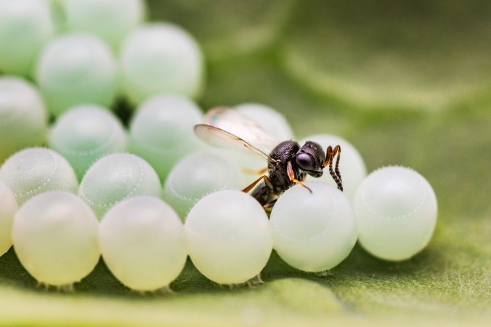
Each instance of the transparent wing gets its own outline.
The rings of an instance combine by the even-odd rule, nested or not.
[[[278,140],[263,129],[255,122],[245,115],[238,111],[229,108],[221,107],[210,110],[206,115],[206,122],[211,126],[216,127],[229,133],[239,138],[265,153],[269,154],[273,149],[276,146],[283,140]]]
[[[201,139],[211,145],[218,147],[237,150],[255,154],[256,155],[267,161],[272,161],[274,160],[261,150],[253,146],[249,143],[241,138],[217,127],[212,126],[204,124],[198,124],[200,125],[195,125],[194,130],[195,134]]]

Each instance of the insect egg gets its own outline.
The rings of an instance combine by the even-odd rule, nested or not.
[[[0,163],[13,153],[26,147],[42,145],[45,141],[47,129],[47,111],[38,90],[31,84],[25,80],[12,76],[1,76],[0,81]]]
[[[234,161],[218,153],[206,152],[199,152],[188,155],[176,164],[166,179],[164,187],[164,200],[172,206],[183,220],[184,220],[188,212],[197,201],[206,195],[224,189],[232,189],[239,190],[244,188],[245,184],[241,169]]]
[[[233,284],[246,282],[261,272],[270,257],[273,245],[269,224],[266,214],[261,206],[254,198],[240,191],[223,190],[211,194],[201,199],[191,210],[187,217],[185,224],[189,255],[196,268],[206,277],[219,284]]]
[[[57,153],[49,149],[43,148],[28,148],[16,153],[7,159],[0,169],[0,181],[4,181],[14,194],[19,205],[21,205],[30,198],[38,194],[49,191],[58,190],[76,193],[78,188],[78,182],[72,167],[65,159]]]
[[[62,2],[66,16],[66,24],[69,29],[83,31],[96,35],[103,39],[114,48],[118,48],[127,34],[137,27],[139,23],[143,20],[145,6],[143,0],[70,0]]]
[[[55,117],[74,105],[90,103],[108,106],[113,102],[116,93],[117,83],[116,79],[117,68],[111,51],[105,43],[96,37],[89,34],[79,33],[69,33],[55,38],[48,43],[41,53],[36,66],[36,80],[49,109]]]
[[[352,203],[355,194],[358,187],[366,176],[366,167],[362,157],[354,146],[342,138],[333,135],[325,134],[320,134],[316,135],[310,136],[299,142],[301,145],[308,141],[313,141],[319,143],[325,152],[328,146],[332,146],[341,145],[341,153],[339,167],[343,183],[344,193]],[[334,181],[329,174],[328,167],[326,167],[322,176],[319,180],[327,183],[331,185],[336,186]]]
[[[300,270],[312,272],[319,272],[331,269],[337,265],[347,257],[356,243],[357,235],[355,218],[353,210],[346,196],[335,187],[323,182],[307,182],[303,183],[311,189],[312,193],[303,187],[297,185],[289,189],[279,198],[274,207],[270,216],[274,242],[274,248],[286,263]]]
[[[139,104],[148,98],[160,94],[178,94],[193,98],[197,96],[201,91],[203,79],[203,59],[199,47],[193,38],[185,31],[178,27],[170,24],[154,23],[141,26],[129,35],[124,42],[121,51],[121,72],[125,91],[132,103]]]
[[[126,147],[126,135],[122,125],[118,119],[106,108],[95,105],[81,105],[72,108],[57,119],[55,124],[50,133],[49,142],[50,147],[65,157],[71,164],[80,180],[92,163],[104,155],[117,152],[123,152]]]
[[[234,107],[236,111],[237,110],[243,114],[250,118],[260,126],[266,131],[276,138],[281,141],[290,140],[294,139],[292,130],[284,116],[279,112],[270,107],[261,104],[251,103],[246,103]]]
[[[437,202],[435,194],[431,186],[424,177],[409,168],[399,167],[385,167],[372,172],[362,183],[356,193],[354,205],[358,226],[360,244],[374,256],[387,260],[398,261],[408,259],[422,250],[428,243],[434,231],[437,215]]]
[[[47,192],[33,197],[21,207],[15,215],[12,227],[12,237],[15,251],[21,263],[32,276],[40,282],[58,286],[69,285],[80,280],[90,273],[98,262],[100,255],[98,243],[98,222],[94,214],[86,204],[74,194],[63,192]]]
[[[160,197],[161,193],[161,188],[159,178],[151,166],[146,161],[135,155],[123,153],[106,155],[92,165],[82,179],[79,190],[79,194],[83,200],[89,204],[97,217],[101,218],[114,204],[126,198],[139,195],[148,195]]]
[[[202,114],[200,110],[195,103],[181,96],[171,95],[165,96],[156,96],[149,99],[139,106],[130,124],[129,147],[130,152],[136,154],[146,160],[154,169],[163,181],[171,169],[180,159],[186,155],[204,147],[201,141],[194,135],[193,130],[194,125],[201,123],[203,119]]]
[[[48,2],[44,0],[0,0],[0,71],[13,74],[25,76],[29,76],[32,72],[34,62],[43,46],[55,32],[55,27]]]
[[[124,200],[113,207],[103,218],[101,222],[99,237],[102,255],[111,272],[124,284],[133,289],[143,291],[152,291],[167,286],[179,275],[183,268],[187,257],[184,228],[179,218],[172,208],[160,199],[147,196],[139,196]]]

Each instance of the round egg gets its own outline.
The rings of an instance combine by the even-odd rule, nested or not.
[[[354,213],[350,203],[346,196],[334,186],[321,182],[306,182],[305,185],[311,189],[312,193],[304,187],[297,185],[289,189],[280,196],[273,209],[270,217],[275,250],[284,261],[293,267],[308,272],[321,272],[335,267],[347,257],[355,245],[357,238],[357,230]]]
[[[106,108],[95,105],[80,105],[72,108],[59,117],[51,130],[49,141],[49,147],[63,155],[73,167],[80,181],[90,165],[98,159],[108,154],[126,151],[126,134],[121,123],[115,115]]]
[[[96,35],[116,49],[120,46],[125,37],[143,21],[145,9],[145,4],[143,0],[67,0],[62,3],[64,7],[67,28],[71,30],[84,31]]]
[[[117,89],[117,68],[111,51],[105,43],[96,37],[89,34],[79,33],[69,33],[57,37],[50,41],[43,50],[37,62],[36,71],[36,80],[39,85],[42,94],[47,103],[49,111],[56,116],[75,105],[91,103],[109,107],[114,100]]]
[[[8,251],[12,244],[11,232],[12,230],[12,223],[14,216],[18,209],[17,203],[14,195],[5,183],[0,182],[0,256],[1,256]]]
[[[317,134],[306,138],[299,142],[301,147],[306,141],[314,141],[321,145],[324,151],[331,145],[334,150],[334,146],[341,145],[341,153],[339,167],[342,179],[344,192],[350,201],[352,202],[357,189],[367,174],[366,167],[363,159],[355,147],[347,141],[337,136],[326,134]],[[329,167],[326,167],[322,177],[317,180],[325,182],[336,187],[336,184],[331,176],[329,172]],[[307,179],[313,179],[313,177],[307,177]],[[333,168],[335,165],[335,160],[333,163]]]
[[[37,89],[30,83],[20,78],[12,76],[1,76],[0,82],[0,164],[13,153],[24,148],[41,145],[45,142],[47,129],[47,111],[43,101]]]
[[[79,190],[79,196],[89,204],[96,216],[100,218],[113,206],[118,202],[126,198],[139,195],[148,195],[158,197],[161,195],[161,188],[159,178],[151,166],[146,161],[135,155],[124,153],[113,154],[108,155],[100,159],[91,166],[82,179]]]
[[[32,72],[34,63],[41,50],[47,41],[51,38],[55,31],[55,26],[48,1],[42,0],[0,0],[0,72],[25,76],[30,76]]]
[[[227,189],[240,190],[246,187],[242,172],[240,168],[235,162],[223,155],[211,152],[196,152],[185,157],[174,166],[166,180],[164,186],[164,200],[172,206],[183,220],[189,211],[196,202],[204,196],[217,191]]]
[[[240,191],[228,190],[222,190],[202,198],[191,210],[186,219],[185,225],[189,255],[196,268],[206,277],[219,284],[233,284],[245,282],[259,274],[266,264],[272,251],[273,243],[268,218],[261,205],[254,198]]]
[[[163,181],[171,169],[179,160],[188,154],[204,148],[204,144],[195,136],[193,129],[196,124],[202,123],[203,117],[199,108],[191,101],[181,96],[171,95],[157,96],[144,102],[138,109],[130,124],[129,147],[130,152],[139,155],[152,165],[152,166]]]
[[[62,286],[78,282],[92,271],[99,260],[100,254],[98,243],[98,221],[89,207],[79,198],[73,194],[59,191],[40,194],[27,201],[18,211],[15,216],[12,227],[12,237],[15,252],[21,263],[30,274],[38,281],[49,285]]]
[[[293,139],[293,135],[290,127],[282,114],[270,107],[261,104],[253,103],[247,103],[235,106],[232,110],[239,114],[230,121],[224,120],[213,122],[216,119],[212,116],[207,118],[212,120],[212,124],[227,131],[232,134],[237,136],[257,147],[268,155],[274,147],[284,141]],[[264,159],[253,154],[239,151],[224,149],[219,149],[223,154],[233,159],[241,168],[245,178],[246,184],[250,184],[262,175],[266,173],[267,163]],[[268,142],[264,142],[261,132],[257,133],[256,132],[250,133],[251,129],[247,126],[247,122],[239,124],[233,120],[240,122],[242,118],[251,121],[263,129]]]
[[[15,196],[18,204],[21,205],[35,195],[49,191],[64,191],[76,193],[78,188],[78,183],[77,178],[72,168],[65,158],[50,149],[42,148],[29,148],[16,153],[7,159],[0,169],[0,181],[2,181],[11,189]]]
[[[279,140],[280,142],[294,139],[293,133],[291,128],[284,116],[276,110],[266,105],[255,103],[247,103],[235,106],[235,109],[254,121],[256,123],[272,136]]]
[[[253,103],[244,103],[233,108],[257,124],[267,133],[277,140],[277,144],[273,144],[271,150],[280,142],[293,139],[293,133],[288,123],[282,114],[270,107],[261,104]],[[224,154],[228,156],[238,163],[242,170],[247,184],[250,184],[262,175],[260,173],[267,167],[267,162],[262,158],[242,152],[230,150],[221,150]],[[249,135],[243,135],[243,127],[239,125],[238,129],[234,129],[234,125],[230,124],[226,130],[249,141]],[[250,142],[254,145],[254,142]]]
[[[358,225],[359,240],[362,247],[375,256],[385,260],[398,261],[410,258],[425,248],[430,240],[436,225],[437,215],[437,199],[431,186],[425,178],[413,170],[402,167],[385,167],[372,172],[362,183],[357,190],[354,202],[354,207]]]
[[[108,211],[101,221],[99,239],[102,255],[109,269],[117,279],[130,288],[139,291],[152,291],[169,285],[181,272],[186,262],[187,254],[184,228],[178,216],[170,206],[161,200],[153,197],[143,196],[138,196],[121,201]]]
[[[133,103],[138,104],[152,96],[160,94],[178,94],[192,98],[197,97],[203,87],[204,66],[202,53],[197,43],[186,31],[175,25],[160,23],[154,23],[141,26],[128,36],[123,44],[121,52],[121,71],[125,93]]]

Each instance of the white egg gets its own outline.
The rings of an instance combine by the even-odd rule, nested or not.
[[[366,167],[362,157],[354,146],[347,141],[337,136],[326,134],[318,134],[307,137],[299,142],[301,147],[306,141],[313,141],[319,143],[325,152],[328,146],[334,147],[337,145],[341,145],[341,152],[339,168],[343,183],[344,193],[352,203],[357,189],[367,174]],[[336,186],[336,185],[329,172],[329,167],[326,167],[322,177],[317,180],[325,182],[331,185]],[[308,180],[313,180],[313,177],[307,177]],[[334,161],[333,166],[334,168],[335,163]]]
[[[202,123],[203,116],[198,106],[193,102],[185,97],[174,95],[161,95],[150,98],[139,106],[130,124],[129,150],[146,160],[154,169],[163,181],[174,165],[182,158],[188,154],[204,148],[204,144],[197,138],[193,131],[193,127],[197,124]]]
[[[268,218],[262,207],[254,198],[240,191],[224,190],[209,195],[201,199],[191,210],[187,217],[185,224],[189,255],[196,268],[206,277],[219,284],[233,284],[245,282],[259,274],[266,264],[272,251],[273,243]]]
[[[275,143],[273,142],[271,147],[266,154],[267,154],[278,144],[283,141],[294,139],[292,131],[288,123],[282,114],[274,109],[268,106],[256,103],[245,103],[235,106],[233,109],[260,126],[266,133],[272,136],[272,139],[278,141]],[[253,154],[233,150],[223,149],[219,149],[223,154],[232,159],[241,167],[247,185],[252,183],[261,176],[260,172],[267,167],[267,162],[263,159]],[[236,126],[233,124],[229,124],[225,127],[227,131],[252,143],[252,145],[256,145],[251,135],[244,134],[243,126]],[[226,126],[219,126],[223,128]]]
[[[44,144],[47,132],[47,111],[42,98],[35,86],[23,79],[12,76],[1,76],[0,82],[0,163],[17,151],[27,147],[38,146]]]
[[[49,141],[49,146],[54,150],[63,155],[71,163],[80,181],[88,169],[96,160],[105,155],[120,152],[124,152],[126,148],[126,134],[121,123],[115,115],[106,108],[95,105],[80,105],[71,108],[59,117],[51,130]]]
[[[170,206],[161,200],[153,197],[145,196],[139,196],[124,200],[117,204],[103,217],[100,227],[99,240],[103,258],[111,272],[124,284],[132,289],[142,291],[152,291],[169,285],[181,272],[186,262],[187,254],[184,228],[178,216]]]
[[[255,103],[244,103],[234,107],[234,109],[238,111],[256,123],[265,131],[277,140],[279,145],[281,141],[292,140],[294,137],[292,131],[288,123],[282,114],[269,106]],[[257,173],[268,167],[267,166],[267,162],[263,159],[251,154],[230,150],[221,150],[225,155],[231,158],[238,163],[241,168],[245,178],[246,184],[250,184],[262,175]],[[240,129],[237,130],[231,129],[228,131],[240,137],[244,137],[241,133]],[[275,143],[273,147],[277,145]]]
[[[67,161],[67,160],[54,151],[44,148],[29,148],[16,153],[7,159],[0,169],[0,181],[4,181],[14,194],[19,205],[21,205],[35,195],[45,192],[58,190],[76,193],[78,188],[78,181],[73,169]]]
[[[121,51],[121,73],[126,94],[133,103],[138,104],[152,96],[160,94],[179,94],[187,97],[194,98],[200,93],[203,86],[204,65],[201,51],[195,40],[185,31],[179,27],[171,24],[154,23],[142,25],[129,35],[124,42]]]
[[[285,192],[278,200],[273,208],[270,218],[274,241],[274,248],[285,262],[298,269],[310,272],[319,272],[331,269],[340,263],[349,255],[357,240],[357,233],[354,212],[346,196],[334,186],[321,182],[306,182],[305,185],[312,189],[312,194],[306,188],[296,185]]]
[[[110,106],[115,98],[117,89],[117,68],[115,59],[109,47],[100,39],[92,35],[79,32],[60,35],[54,38],[46,45],[39,57],[36,66],[36,80],[50,112],[56,116],[75,105],[84,104],[96,104],[104,106]]]
[[[84,31],[96,35],[101,38],[117,50],[125,37],[143,21],[145,9],[145,4],[143,0],[67,0],[62,2],[66,17],[66,24],[69,30],[73,30]]]
[[[1,256],[8,251],[12,244],[12,239],[11,235],[12,227],[12,223],[14,216],[18,209],[17,203],[14,195],[5,183],[0,182],[0,256]]]
[[[398,261],[408,259],[422,250],[428,243],[433,233],[437,217],[437,202],[435,194],[430,184],[418,173],[408,168],[400,167],[385,167],[372,172],[361,184],[355,196],[354,205],[358,226],[360,244],[374,256],[387,260]]]
[[[28,76],[32,73],[33,65],[36,58],[44,45],[55,32],[55,26],[48,1],[42,0],[0,0],[0,71],[7,73],[19,75]]]
[[[240,167],[232,160],[221,154],[208,152],[197,152],[187,156],[177,163],[171,171],[165,182],[163,195],[165,201],[171,205],[183,220],[184,220],[191,207],[203,197],[209,194],[217,191],[226,189],[235,190],[240,190],[247,186],[245,183]]]
[[[280,141],[293,140],[294,138],[292,130],[284,116],[278,111],[268,106],[256,103],[247,103],[235,106],[235,109],[250,118],[271,135],[278,139]]]
[[[100,254],[98,243],[98,221],[89,207],[79,198],[74,194],[63,192],[47,192],[33,197],[20,208],[14,218],[12,229],[12,237],[15,251],[21,263],[32,276],[40,282],[51,285],[62,286],[78,282],[92,271],[99,260]]]
[[[142,195],[148,195],[158,197],[161,195],[161,188],[160,181],[154,170],[146,161],[139,157],[131,154],[122,153],[106,155],[92,165],[82,179],[79,190],[80,197],[90,205],[96,216],[100,218],[113,206],[120,201],[133,196]]]

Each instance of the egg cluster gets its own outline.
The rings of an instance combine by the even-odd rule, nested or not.
[[[429,183],[418,173],[408,168],[388,167],[374,171],[368,177],[363,159],[355,147],[340,137],[324,134],[310,136],[299,142],[314,141],[324,147],[340,145],[342,150],[340,165],[345,193],[338,190],[327,172],[320,180],[304,182],[309,189],[296,185],[280,196],[269,215],[253,197],[240,191],[258,177],[251,172],[265,167],[267,162],[243,154],[211,148],[192,133],[195,124],[208,123],[195,101],[204,88],[204,58],[199,46],[189,34],[180,27],[164,22],[146,23],[144,0],[68,0],[60,2],[44,0],[0,0],[0,97],[0,256],[12,246],[22,265],[38,282],[59,286],[71,285],[91,273],[101,256],[112,274],[127,287],[141,291],[151,291],[168,286],[181,273],[188,256],[199,271],[210,280],[222,284],[244,283],[258,275],[267,263],[273,248],[288,265],[307,272],[321,272],[335,267],[349,255],[357,240],[369,253],[386,260],[405,260],[420,252],[428,243],[435,227],[437,212],[436,197]],[[279,112],[265,105],[250,103],[233,108],[280,140],[294,139],[291,127]],[[135,110],[129,124],[125,127],[112,110],[115,98],[126,98]],[[229,132],[241,134],[231,126]],[[49,117],[53,118],[53,124],[48,126]]]

